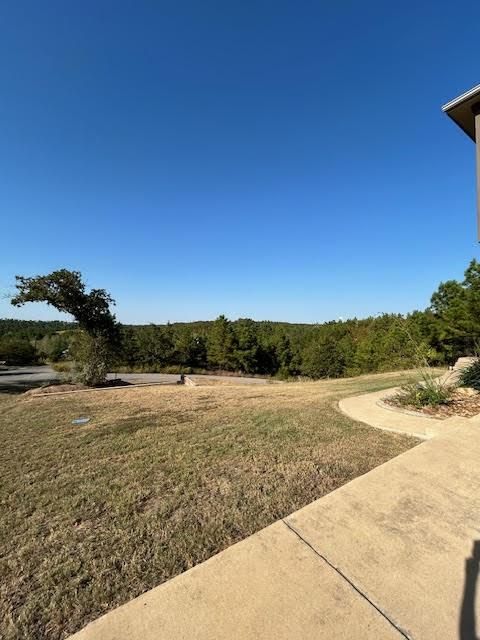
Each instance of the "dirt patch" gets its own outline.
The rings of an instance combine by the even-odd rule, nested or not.
[[[457,389],[453,394],[451,401],[446,404],[435,406],[418,407],[413,405],[406,405],[399,402],[396,396],[385,397],[382,401],[393,407],[426,415],[440,419],[445,419],[453,417],[460,417],[469,418],[480,414],[480,393],[474,391],[469,389]]]

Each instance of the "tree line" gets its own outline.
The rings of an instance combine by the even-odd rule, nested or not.
[[[114,316],[109,315],[108,306],[113,300],[102,290],[94,290],[93,296],[82,291],[81,305],[91,304],[90,312],[75,323],[33,322],[6,319],[0,321],[0,359],[22,363],[45,360],[56,362],[78,356],[78,350],[87,348],[81,336],[90,331],[92,353],[86,359],[96,356],[102,340],[109,343],[109,366],[119,371],[123,369],[149,371],[228,371],[254,375],[272,375],[280,377],[305,376],[312,378],[332,378],[413,367],[426,362],[432,365],[452,364],[458,356],[476,354],[480,338],[480,264],[474,259],[468,267],[462,281],[452,280],[441,284],[432,296],[430,306],[424,311],[418,311],[405,315],[396,314],[311,325],[241,319],[232,321],[222,315],[213,321],[134,326],[116,323]],[[103,325],[98,328],[88,324],[90,316]],[[99,294],[101,303],[101,313],[96,309]]]

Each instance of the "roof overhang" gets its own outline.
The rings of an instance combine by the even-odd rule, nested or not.
[[[448,115],[474,142],[475,140],[475,117],[474,113],[480,106],[480,83],[468,91],[447,103],[442,107],[442,111]]]

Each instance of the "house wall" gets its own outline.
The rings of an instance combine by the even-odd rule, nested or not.
[[[476,146],[476,163],[477,185],[477,238],[480,242],[480,104],[478,104],[476,110],[474,111],[475,115]]]

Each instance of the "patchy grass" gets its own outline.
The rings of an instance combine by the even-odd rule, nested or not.
[[[395,373],[335,381],[247,386],[130,388],[47,398],[0,395],[1,459],[0,590],[0,636],[5,640],[32,638],[60,639],[77,630],[96,617],[202,561],[217,552],[415,445],[414,439],[357,425],[337,410],[336,401],[341,397],[402,384],[412,375]],[[79,415],[92,417],[86,426],[73,426],[70,421]]]

